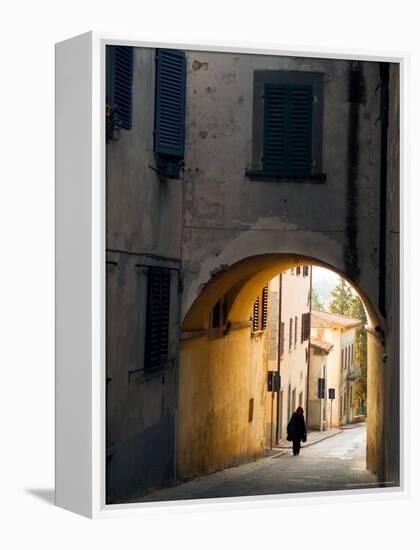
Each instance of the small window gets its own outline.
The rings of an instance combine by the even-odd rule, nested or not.
[[[302,324],[301,331],[301,342],[308,340],[310,336],[310,324],[311,320],[310,318],[310,314],[309,312],[307,313],[303,313],[301,316],[301,326]]]
[[[254,74],[254,109],[252,169],[247,172],[247,176],[290,179],[313,178],[325,180],[325,176],[322,172],[322,130],[323,108],[323,74],[303,71],[278,71],[256,70]]]
[[[258,331],[259,329],[259,319],[260,315],[259,314],[260,308],[259,299],[259,295],[254,303],[252,319],[252,328],[254,332]]]
[[[296,274],[299,275],[301,274],[301,267],[299,266],[297,266],[296,270]]]
[[[213,329],[222,328],[226,326],[227,320],[227,305],[226,300],[224,297],[218,301],[213,308],[211,318],[211,325]]]
[[[262,293],[262,311],[261,326],[261,330],[265,330],[267,328],[268,310],[268,285],[267,285],[263,288]]]
[[[267,326],[268,316],[268,285],[265,285],[254,303],[252,317],[252,330],[255,332],[262,331],[266,330]]]
[[[303,266],[303,276],[306,277],[309,275],[309,266]]]
[[[295,320],[294,337],[294,345],[295,349],[297,345],[297,341],[298,335],[297,337],[298,329],[298,318],[299,317],[295,316]]]
[[[166,364],[168,357],[169,327],[170,303],[170,284],[171,278],[170,269],[150,268],[148,272],[147,292],[146,327],[145,350],[145,369],[150,370],[162,367]]]

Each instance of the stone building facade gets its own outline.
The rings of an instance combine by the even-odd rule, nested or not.
[[[264,452],[268,339],[266,331],[252,337],[252,307],[265,286],[278,273],[300,266],[320,265],[334,269],[357,287],[369,314],[370,408],[368,431],[368,465],[380,477],[398,481],[398,421],[386,413],[389,403],[398,403],[398,214],[398,67],[387,63],[233,53],[116,47],[108,48],[106,202],[107,224],[107,502],[116,502],[137,491],[139,495],[168,484],[260,456]]]
[[[270,283],[270,324],[269,329],[270,343],[268,359],[268,370],[278,370],[280,377],[280,386],[279,391],[273,394],[267,401],[267,411],[266,416],[267,428],[266,433],[271,435],[271,429],[275,433],[274,442],[287,437],[287,425],[292,413],[300,405],[306,410],[307,402],[310,323],[311,293],[311,267],[296,266],[274,278]],[[275,407],[274,424],[271,427],[271,406]]]
[[[355,362],[355,342],[356,330],[361,324],[360,320],[329,312],[311,310],[311,348],[308,423],[310,428],[323,430],[353,422],[358,413],[355,409],[353,395],[353,386],[354,382],[360,374],[360,368]],[[335,398],[331,400],[328,394],[328,389],[335,389]],[[323,380],[323,390],[319,386],[319,379]]]

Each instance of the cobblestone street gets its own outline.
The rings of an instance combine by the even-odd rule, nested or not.
[[[131,499],[135,501],[165,501],[170,500],[259,495],[282,493],[295,493],[344,489],[356,489],[362,487],[377,487],[376,477],[365,469],[366,427],[362,425],[341,431],[331,437],[302,449],[301,454],[295,458],[290,449],[279,449],[270,456],[256,461],[204,476],[168,489],[160,490],[141,499]]]

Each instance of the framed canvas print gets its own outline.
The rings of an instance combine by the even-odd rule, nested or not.
[[[160,44],[89,33],[58,44],[56,52],[56,320],[56,504],[90,517],[161,503],[235,502],[241,497],[257,499],[363,495],[367,496],[404,491],[402,398],[404,394],[400,312],[400,101],[405,64],[404,56],[298,51],[240,46]]]

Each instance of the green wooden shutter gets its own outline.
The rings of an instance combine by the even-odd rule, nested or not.
[[[185,122],[186,80],[186,63],[185,54],[182,50],[168,49],[158,49],[156,59],[156,91],[155,114],[155,153],[172,156],[180,159],[184,158]]]
[[[109,46],[107,49],[107,102],[113,112],[115,122],[122,128],[129,130],[132,126],[132,96],[133,74],[133,48],[124,46]]]
[[[312,86],[300,85],[282,85],[266,84],[264,88],[263,170],[268,173],[280,175],[301,176],[310,175],[312,164],[312,105],[313,91]]]

